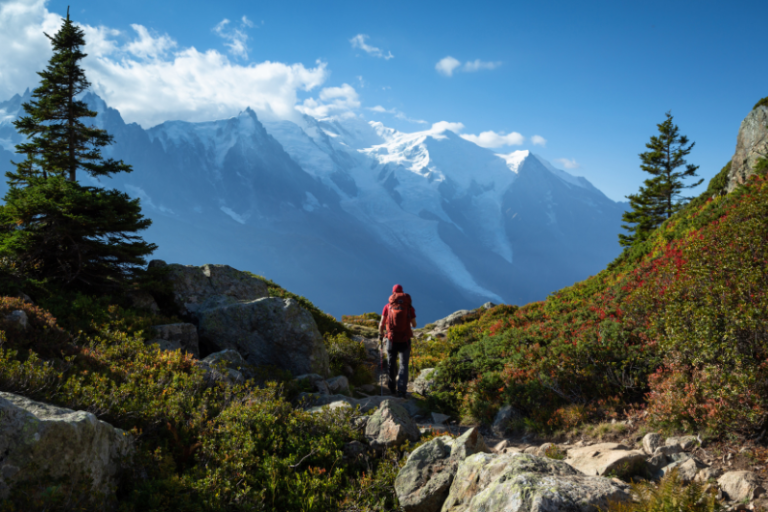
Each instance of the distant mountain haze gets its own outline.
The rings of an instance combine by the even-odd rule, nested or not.
[[[135,124],[126,124],[119,113],[91,92],[83,98],[98,115],[93,122],[115,136],[115,143],[103,154],[132,164],[135,172],[103,181],[102,186],[119,188],[141,199],[144,214],[153,219],[153,226],[142,235],[160,247],[153,257],[185,264],[221,263],[260,274],[309,299],[334,316],[381,310],[395,282],[412,294],[421,325],[460,309],[472,309],[487,301],[520,304],[544,299],[549,293],[602,270],[620,251],[617,236],[626,204],[610,200],[585,179],[572,176],[526,150],[500,155],[456,135],[445,122],[421,132],[404,133],[355,117],[319,120],[306,115],[298,121],[262,121],[248,108],[232,119],[198,123],[170,121],[146,130]],[[10,123],[21,114],[20,104],[29,100],[29,91],[0,104],[0,171],[8,171],[14,145],[22,140]]]

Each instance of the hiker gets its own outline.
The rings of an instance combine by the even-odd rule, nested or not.
[[[386,329],[388,369],[388,388],[393,395],[397,392],[397,396],[405,398],[407,389],[410,351],[413,333],[411,329],[416,327],[416,314],[411,302],[410,294],[403,293],[402,285],[396,284],[393,288],[388,304],[383,309],[379,327],[380,341]],[[400,355],[399,372],[397,372],[397,364],[398,354]]]

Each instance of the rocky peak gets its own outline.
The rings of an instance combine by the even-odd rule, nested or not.
[[[741,124],[737,139],[736,150],[731,162],[731,167],[728,177],[727,191],[730,192],[745,181],[750,175],[754,173],[755,165],[760,158],[768,158],[768,101],[762,99],[746,117]]]

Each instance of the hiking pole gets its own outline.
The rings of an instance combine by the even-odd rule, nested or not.
[[[383,396],[383,388],[382,377],[384,369],[383,368],[383,355],[382,351],[383,339],[383,334],[379,333],[379,344],[380,366],[380,375],[379,379],[380,385],[380,396]]]

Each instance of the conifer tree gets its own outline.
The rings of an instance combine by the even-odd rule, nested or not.
[[[689,185],[683,185],[683,179],[696,176],[697,166],[687,163],[685,158],[691,151],[695,144],[684,135],[680,135],[678,126],[673,123],[673,116],[667,111],[665,121],[657,125],[660,135],[654,135],[646,146],[650,150],[640,154],[642,170],[649,173],[652,177],[645,180],[638,193],[626,197],[630,200],[631,210],[624,213],[622,220],[631,225],[622,225],[630,234],[619,234],[620,244],[626,247],[647,239],[651,232],[683,207],[690,198],[681,197],[683,189],[696,187],[702,183],[703,179]]]
[[[27,136],[27,141],[16,146],[17,152],[27,157],[24,161],[15,164],[17,170],[6,173],[10,187],[0,211],[0,254],[23,274],[38,278],[45,278],[90,289],[102,289],[120,286],[157,246],[146,242],[134,233],[149,227],[151,220],[143,218],[138,199],[133,200],[125,193],[77,183],[77,171],[81,170],[93,177],[107,177],[118,172],[131,172],[131,167],[124,162],[101,158],[101,148],[111,144],[113,139],[106,131],[85,124],[80,120],[97,116],[77,97],[90,86],[79,63],[87,55],[81,51],[85,43],[83,30],[72,23],[68,13],[58,34],[49,37],[53,47],[53,54],[45,70],[38,73],[42,79],[30,102],[22,104],[26,115],[14,123],[20,133]]]

